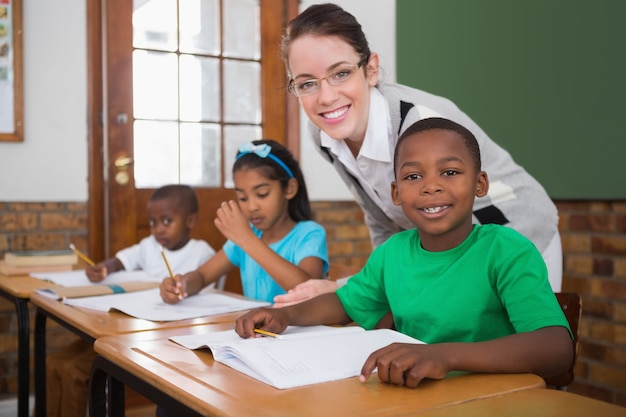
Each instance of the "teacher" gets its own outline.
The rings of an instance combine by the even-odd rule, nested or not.
[[[547,266],[550,283],[555,292],[560,291],[562,278],[562,256],[557,209],[542,186],[514,160],[508,152],[491,140],[483,130],[451,101],[408,86],[380,82],[379,77],[379,55],[370,50],[368,41],[355,17],[336,4],[313,4],[289,23],[283,36],[282,55],[289,79],[288,90],[297,97],[309,120],[309,127],[315,146],[325,159],[330,162],[346,184],[364,212],[373,246],[377,247],[393,234],[412,227],[401,208],[392,203],[390,183],[394,180],[393,155],[396,142],[403,130],[418,120],[429,117],[442,117],[450,119],[468,128],[478,139],[484,169],[489,176],[490,188],[487,196],[476,199],[474,206],[474,222],[502,224],[515,229],[531,240],[542,254]],[[338,284],[330,281],[311,280],[300,285],[290,292],[275,299],[278,307],[307,299],[320,293],[334,290]],[[424,56],[423,63],[437,65]],[[437,209],[445,212],[446,206]]]

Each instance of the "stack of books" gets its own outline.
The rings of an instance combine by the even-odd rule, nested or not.
[[[4,260],[0,262],[0,274],[12,276],[15,275],[27,275],[34,272],[59,272],[72,270],[73,266],[77,264],[78,260],[78,256],[73,251],[67,250],[61,250],[57,251],[15,251],[5,253]]]

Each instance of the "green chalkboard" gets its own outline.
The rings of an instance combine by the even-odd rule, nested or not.
[[[516,161],[541,182],[553,199],[626,199],[626,130],[623,123],[626,117],[626,1],[618,0],[581,1],[575,0],[397,0],[397,69],[399,82],[451,99],[483,128],[491,138],[510,152]]]

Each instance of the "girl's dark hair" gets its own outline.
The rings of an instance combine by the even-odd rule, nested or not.
[[[464,140],[466,146],[472,156],[476,172],[481,172],[481,162],[480,149],[477,140],[472,132],[463,126],[446,118],[434,117],[419,120],[407,128],[400,136],[396,144],[394,155],[394,173],[396,172],[396,168],[400,146],[401,142],[408,137],[423,131],[438,129],[453,131],[459,134]]]
[[[288,203],[288,209],[290,217],[296,222],[308,220],[312,220],[312,212],[306,187],[303,175],[298,163],[288,149],[276,141],[269,139],[251,141],[255,145],[268,144],[271,148],[271,154],[280,160],[290,169],[298,183],[298,190],[296,194]],[[271,180],[279,180],[284,190],[288,186],[288,182],[291,177],[287,171],[271,158],[263,158],[258,156],[254,153],[246,153],[236,159],[232,169],[233,175],[238,171],[245,169],[256,169],[261,170],[264,176]]]
[[[152,202],[168,199],[175,201],[180,211],[186,215],[193,214],[197,214],[199,210],[199,205],[197,197],[194,191],[190,186],[181,184],[169,184],[161,187],[154,191],[154,192],[151,196],[149,201]]]
[[[296,17],[290,21],[283,35],[281,46],[281,56],[289,73],[288,57],[290,43],[302,36],[308,35],[323,36],[332,36],[340,38],[353,47],[356,52],[360,55],[362,59],[369,60],[371,52],[367,39],[357,19],[351,14],[347,12],[337,5],[331,3],[312,5]]]

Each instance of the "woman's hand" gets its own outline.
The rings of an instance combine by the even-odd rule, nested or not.
[[[279,308],[299,303],[306,300],[313,298],[321,294],[333,292],[338,288],[338,284],[334,281],[323,279],[310,279],[296,286],[285,294],[277,295],[274,299],[274,307]]]

